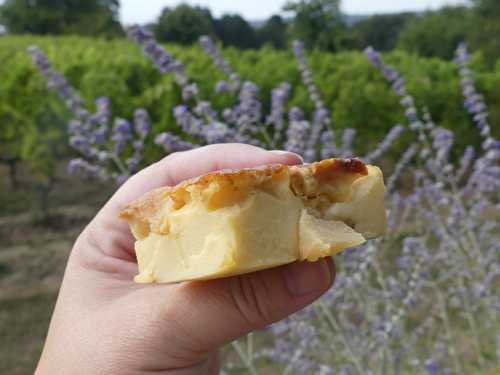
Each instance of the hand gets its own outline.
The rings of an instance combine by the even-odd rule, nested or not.
[[[37,374],[194,374],[217,374],[219,370],[217,348],[251,331],[260,329],[297,311],[314,301],[332,285],[335,275],[334,263],[329,259],[311,263],[298,263],[245,275],[212,281],[146,285],[134,284],[133,277],[137,272],[133,238],[126,223],[117,217],[121,209],[132,200],[157,187],[176,184],[186,179],[220,169],[252,167],[269,164],[299,164],[302,160],[295,154],[270,152],[251,146],[235,144],[207,146],[191,151],[173,154],[132,177],[110,200],[80,235],[71,253],[43,352],[37,370]]]

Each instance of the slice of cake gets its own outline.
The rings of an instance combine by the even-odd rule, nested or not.
[[[182,183],[177,186],[157,189],[133,202],[122,211],[121,217],[127,220],[137,241],[135,247],[140,272],[135,280],[142,283],[155,282],[175,282],[218,278],[260,270],[300,260],[314,261],[364,243],[368,239],[384,234],[386,226],[384,200],[385,188],[380,168],[366,165],[355,159],[332,159],[312,164],[292,167],[281,165],[261,168],[214,172]]]

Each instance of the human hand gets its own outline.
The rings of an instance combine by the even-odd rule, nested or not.
[[[333,261],[323,259],[315,263],[297,263],[245,275],[211,281],[144,285],[134,283],[133,278],[137,271],[133,238],[126,223],[118,218],[119,211],[130,201],[157,187],[176,184],[186,179],[220,169],[253,167],[270,164],[298,164],[302,160],[295,154],[268,152],[256,147],[237,144],[206,146],[192,151],[173,154],[132,177],[109,201],[80,235],[70,256],[42,356],[36,374],[184,374],[217,374],[219,370],[218,348],[241,336],[280,320],[310,304],[328,289],[334,281],[335,271]]]

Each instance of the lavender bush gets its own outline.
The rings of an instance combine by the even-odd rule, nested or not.
[[[455,136],[452,130],[437,126],[427,108],[419,106],[407,88],[405,79],[395,68],[385,63],[379,53],[372,48],[365,49],[368,59],[391,85],[403,108],[408,124],[396,124],[372,151],[361,159],[371,163],[381,160],[403,133],[411,135],[410,143],[391,171],[386,171],[389,226],[387,235],[354,250],[347,251],[336,259],[339,270],[335,287],[317,303],[258,334],[232,344],[237,357],[228,353],[224,372],[230,373],[243,367],[251,373],[317,374],[474,374],[492,368],[500,362],[500,302],[498,288],[500,279],[498,222],[500,181],[500,144],[492,135],[486,103],[475,87],[466,45],[462,44],[457,48],[456,61],[464,97],[464,105],[483,139],[481,151],[469,145],[457,162],[451,157]],[[49,88],[57,91],[75,117],[68,125],[70,144],[82,157],[70,162],[69,168],[103,180],[113,179],[120,184],[145,163],[143,156],[144,146],[148,141],[162,147],[167,153],[189,149],[206,144],[226,142],[243,142],[271,149],[281,148],[302,154],[307,162],[332,157],[353,157],[356,131],[347,127],[340,135],[322,99],[307,61],[303,44],[299,41],[293,42],[293,51],[314,109],[311,113],[287,103],[293,87],[285,81],[271,91],[270,113],[264,113],[258,86],[236,74],[212,40],[206,36],[200,39],[201,46],[226,77],[215,85],[212,99],[202,98],[196,83],[190,81],[183,64],[156,42],[150,33],[138,27],[131,27],[128,36],[140,45],[162,74],[172,74],[182,93],[183,103],[171,109],[180,133],[159,133],[150,141],[152,130],[148,113],[142,109],[136,110],[133,121],[112,117],[109,99],[98,98],[93,114],[64,77],[53,70],[40,49],[30,48],[34,61],[47,80]],[[218,95],[226,95],[234,99],[227,108],[216,109],[211,100]],[[399,187],[402,175],[414,182],[411,189]],[[266,344],[255,344],[258,337]]]

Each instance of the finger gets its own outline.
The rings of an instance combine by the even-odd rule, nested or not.
[[[158,187],[175,185],[184,180],[211,172],[223,169],[232,169],[247,168],[272,164],[278,164],[293,165],[302,163],[301,157],[295,154],[281,151],[269,151],[253,146],[241,144],[221,144],[208,146],[185,152],[175,153],[143,170],[129,179],[114,195],[98,214],[86,231],[86,236],[104,252],[111,257],[130,261],[134,260],[133,246],[134,240],[125,221],[118,219],[119,212],[133,200]]]
[[[178,338],[183,341],[178,345],[196,353],[208,352],[251,331],[260,329],[284,318],[308,305],[329,289],[335,278],[335,265],[330,257],[314,263],[306,262],[299,262],[276,268],[245,275],[205,282],[197,282],[159,286],[147,289],[148,299],[156,311],[160,311],[164,322],[158,325],[166,328],[165,336]],[[182,358],[189,357],[189,353],[176,353]],[[172,327],[178,327],[179,332],[172,334]]]

